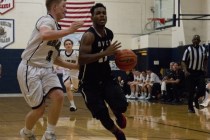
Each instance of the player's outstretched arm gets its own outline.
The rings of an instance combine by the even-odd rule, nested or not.
[[[73,22],[69,28],[61,30],[52,30],[50,27],[46,26],[41,26],[39,30],[40,30],[40,32],[42,40],[55,40],[57,39],[73,33],[77,31],[77,29],[78,29],[85,23],[82,21],[76,21],[78,22]]]
[[[64,61],[61,57],[57,57],[55,61],[54,62],[55,66],[56,65],[70,69],[79,69],[79,65],[71,63]]]

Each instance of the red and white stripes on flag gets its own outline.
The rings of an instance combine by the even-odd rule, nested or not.
[[[95,3],[94,1],[84,2],[72,1],[68,1],[70,2],[66,2],[66,6],[67,12],[65,18],[60,21],[59,20],[59,25],[60,23],[62,29],[69,27],[72,22],[77,21],[84,21],[84,25],[76,31],[78,32],[76,33],[83,33],[91,26],[92,26],[91,16],[90,9]]]

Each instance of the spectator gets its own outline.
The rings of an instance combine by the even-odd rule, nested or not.
[[[148,90],[148,96],[144,99],[149,100],[150,100],[150,101],[154,99],[158,99],[157,98],[158,93],[162,92],[159,90],[161,90],[160,87],[160,83],[161,83],[160,79],[157,74],[156,74],[150,70],[147,70],[146,86]]]
[[[133,73],[130,71],[126,71],[126,76],[124,82],[123,90],[126,96],[126,98],[130,98],[131,92],[130,88],[130,84],[134,79]]]

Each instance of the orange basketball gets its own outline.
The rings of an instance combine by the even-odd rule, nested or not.
[[[132,50],[126,49],[122,49],[124,50],[120,50],[116,52],[115,57],[115,62],[117,66],[120,70],[127,71],[131,70],[136,66],[137,62],[137,56]]]

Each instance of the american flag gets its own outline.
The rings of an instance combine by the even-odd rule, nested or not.
[[[91,26],[92,26],[91,16],[90,9],[95,3],[94,1],[78,2],[68,1],[70,2],[66,2],[66,6],[67,12],[65,18],[60,21],[59,24],[60,24],[62,29],[69,27],[70,24],[75,21],[84,21],[84,25],[76,31],[78,32],[76,33],[83,33]]]

